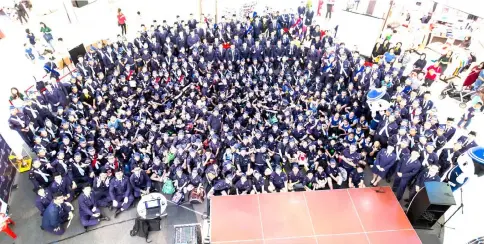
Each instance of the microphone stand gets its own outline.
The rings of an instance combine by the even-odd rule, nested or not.
[[[379,186],[378,189],[375,190],[376,193],[385,193],[385,191],[382,186]]]
[[[460,210],[462,211],[462,214],[464,214],[464,209],[463,194],[463,190],[461,186],[460,191],[461,199],[461,203],[460,205],[452,214],[444,223],[439,223],[440,227],[439,233],[438,237],[440,238],[442,233],[442,230],[445,228],[443,227],[455,230],[455,228],[447,226],[446,225],[447,222],[451,220],[454,215]]]

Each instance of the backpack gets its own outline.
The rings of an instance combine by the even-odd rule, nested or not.
[[[170,195],[174,193],[175,192],[175,188],[173,183],[174,182],[169,179],[167,179],[164,184],[162,189],[162,193],[165,194]]]
[[[182,204],[185,198],[185,194],[183,192],[177,191],[172,197],[172,202],[173,202],[178,205]]]
[[[148,241],[149,228],[149,224],[144,220],[140,218],[136,218],[135,221],[135,223],[132,230],[130,231],[130,235],[133,236],[137,236],[145,238],[146,242],[150,242],[152,241]]]

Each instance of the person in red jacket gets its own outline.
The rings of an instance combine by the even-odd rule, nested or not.
[[[127,32],[126,27],[126,18],[124,14],[122,12],[120,8],[118,8],[118,15],[117,13],[118,24],[121,28],[122,35],[126,35]]]
[[[424,84],[423,85],[423,86],[430,87],[432,84],[436,79],[438,75],[442,73],[442,70],[440,66],[440,62],[439,61],[435,61],[433,65],[429,66],[427,69],[427,71]]]

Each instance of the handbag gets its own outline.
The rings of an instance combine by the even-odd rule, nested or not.
[[[53,37],[51,33],[44,33],[44,35],[43,36],[46,41],[49,42],[54,39],[53,38]]]
[[[162,189],[162,193],[165,194],[170,195],[174,193],[175,192],[175,188],[173,183],[174,182],[169,179],[167,179],[164,184]]]
[[[178,191],[173,195],[172,199],[172,203],[173,201],[175,204],[179,205],[184,201],[185,195],[183,192]]]
[[[199,193],[197,193],[197,187],[190,192],[189,201],[192,204],[199,204],[203,203],[204,199],[204,195],[205,193],[203,188],[200,188]]]

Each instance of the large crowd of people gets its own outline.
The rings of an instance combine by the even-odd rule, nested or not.
[[[87,228],[107,219],[99,208],[115,208],[115,216],[131,207],[136,199],[153,191],[186,194],[191,198],[201,199],[215,195],[249,194],[378,186],[381,180],[394,180],[393,188],[400,201],[408,185],[412,196],[422,187],[423,182],[441,180],[459,155],[475,145],[475,131],[462,137],[450,148],[443,147],[455,134],[454,117],[440,122],[426,86],[430,86],[439,69],[438,61],[427,68],[424,62],[409,63],[407,55],[412,51],[401,51],[398,43],[393,47],[385,41],[381,48],[388,48],[388,52],[381,52],[378,45],[373,60],[367,60],[355,50],[349,50],[343,42],[336,42],[330,31],[322,31],[312,20],[313,12],[302,5],[295,13],[273,13],[239,19],[234,16],[223,16],[217,25],[208,21],[198,22],[193,18],[186,21],[179,19],[171,26],[165,21],[143,26],[132,41],[120,34],[117,41],[90,46],[86,55],[77,57],[76,72],[68,83],[58,82],[59,73],[54,62],[48,62],[45,67],[49,80],[36,85],[37,90],[26,96],[12,88],[12,96],[24,100],[24,107],[12,107],[9,123],[32,148],[36,154],[29,177],[38,196],[36,204],[43,216],[42,229],[60,235],[66,230],[62,223],[72,218],[72,200],[78,196],[81,224]],[[390,107],[372,114],[367,101],[368,92],[375,89],[385,93]],[[365,168],[372,168],[372,181],[365,181]],[[121,15],[122,32],[126,32],[126,19]]]

